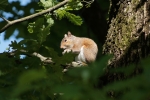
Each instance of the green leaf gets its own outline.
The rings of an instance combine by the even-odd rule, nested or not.
[[[76,0],[72,0],[69,2],[68,3],[65,7],[66,10],[80,10],[83,6],[83,5],[80,1]]]
[[[59,57],[57,52],[55,51],[54,50],[54,49],[47,46],[44,46],[48,51],[50,55],[50,57],[54,58],[54,59]]]
[[[29,33],[37,33],[41,31],[43,27],[44,22],[44,18],[38,18],[35,22],[29,23],[27,28],[28,28]]]
[[[59,63],[64,64],[69,63],[73,61],[74,61],[76,54],[74,54],[71,52],[67,53],[64,54],[64,55],[59,58]],[[57,59],[56,58],[56,60],[57,60]]]
[[[33,33],[34,31],[35,26],[36,28],[35,22],[31,23],[29,23],[27,28],[29,33]]]
[[[23,46],[22,50],[23,49],[24,50],[31,51],[35,52],[33,51],[37,51],[38,48],[39,50],[39,44],[37,40],[31,39],[24,39],[26,40],[21,40],[18,44]]]
[[[71,13],[67,12],[66,11],[66,16],[70,22],[74,23],[75,25],[79,25],[79,27],[82,23],[82,18],[79,16],[77,16]]]
[[[54,20],[51,18],[47,18],[47,22],[49,25],[53,25],[54,24]]]
[[[8,4],[8,0],[0,0],[0,10],[4,10],[5,8]]]
[[[15,91],[11,93],[13,94],[11,95],[16,96],[26,91],[34,88],[35,86],[31,83],[36,82],[40,80],[45,78],[46,76],[46,74],[44,70],[39,70],[41,71],[35,70],[30,70],[28,71],[27,71],[21,75],[19,79],[18,78],[18,83],[14,90]]]
[[[48,19],[47,18],[48,25],[46,25],[46,24],[43,17],[42,18],[38,18],[35,22],[31,23],[28,24],[28,29],[29,33],[33,33],[37,34],[37,38],[36,38],[39,43],[40,44],[42,44],[45,40],[46,42],[46,38],[50,33],[50,28],[53,24],[53,19],[51,17],[47,17]]]
[[[52,19],[50,14],[46,14],[48,15],[45,15],[45,17],[47,21],[47,22],[51,27],[54,23],[54,20]]]
[[[52,0],[40,0],[41,4],[39,5],[41,5],[45,8],[49,8],[53,6],[54,6],[54,1]]]
[[[82,23],[82,18],[79,16],[77,16],[71,13],[64,11],[66,10],[59,9],[55,12],[58,14],[56,14],[60,20],[65,17],[71,22],[76,25],[79,25],[79,27]]]
[[[22,45],[17,43],[15,40],[10,42],[12,43],[8,45],[11,47],[12,47],[12,49],[20,50],[22,47]]]
[[[37,39],[41,45],[45,40],[46,42],[46,38],[50,33],[50,28],[49,30],[50,26],[46,26],[45,28],[43,25],[43,28],[41,32],[37,34]]]
[[[59,9],[55,11],[56,14],[59,19],[60,20],[65,17],[65,15],[66,11],[62,9]]]

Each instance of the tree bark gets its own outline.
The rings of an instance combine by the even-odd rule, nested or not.
[[[109,26],[108,33],[106,38],[107,38],[103,46],[103,53],[106,54],[113,54],[114,56],[109,62],[109,66],[112,67],[126,66],[127,65],[131,63],[137,63],[143,58],[149,55],[150,53],[150,0],[110,0],[111,4],[109,14]]]

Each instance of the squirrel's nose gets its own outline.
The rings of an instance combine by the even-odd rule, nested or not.
[[[60,47],[61,49],[65,49],[65,47],[61,46]]]
[[[60,48],[62,49],[63,48],[60,44]]]

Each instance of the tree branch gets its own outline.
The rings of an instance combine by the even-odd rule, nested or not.
[[[52,63],[53,62],[50,57],[45,57],[40,54],[39,54],[35,52],[31,55],[38,57],[38,59],[39,57],[41,61],[45,63]]]
[[[20,51],[16,50],[15,51],[9,52],[0,53],[1,54],[7,54],[7,56],[12,57],[14,57],[17,52],[21,52],[20,55],[25,55],[31,57],[35,56],[36,57],[40,59],[42,63],[43,62],[45,64],[53,64],[56,62],[53,62],[51,57],[45,57],[40,54],[36,52],[35,52],[31,54],[27,53],[29,52],[25,50],[18,50]],[[65,67],[62,72],[67,72],[69,68],[75,67],[88,66],[88,65],[82,62],[78,61],[77,62],[73,61],[74,62],[65,65]]]
[[[8,23],[4,26],[4,27],[0,29],[0,33],[1,33],[6,30],[6,29],[12,25],[14,25],[14,24],[28,20],[42,15],[53,11],[61,7],[66,4],[69,0],[64,0],[64,1],[50,8],[37,13],[24,17],[16,20],[10,21],[9,21],[6,19],[2,17],[0,17]]]
[[[20,51],[23,55],[32,56],[38,57],[41,61],[41,62],[46,63],[48,64],[53,63],[52,58],[48,57],[45,57],[38,53],[34,52],[35,53],[30,54],[26,51],[24,50],[20,50]],[[9,57],[10,56],[14,56],[16,52],[17,52],[19,51],[15,51],[11,52],[8,52]]]

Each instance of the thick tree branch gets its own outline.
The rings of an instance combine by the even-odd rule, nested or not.
[[[69,0],[64,0],[64,1],[58,4],[53,7],[42,11],[31,15],[29,16],[24,17],[16,20],[10,21],[9,21],[6,19],[2,17],[0,17],[8,23],[1,29],[0,28],[0,33],[1,33],[6,30],[6,29],[12,25],[14,25],[14,24],[28,20],[42,15],[53,11],[61,7],[66,4]]]

